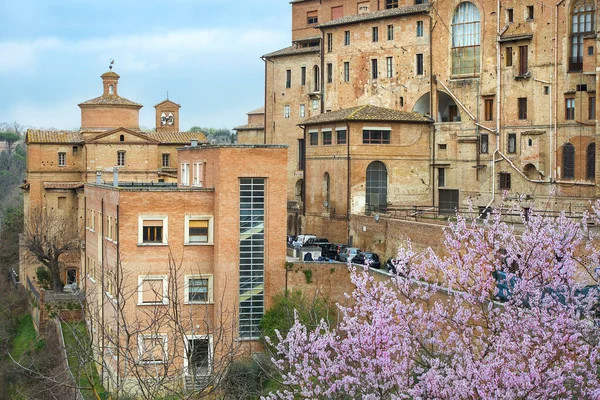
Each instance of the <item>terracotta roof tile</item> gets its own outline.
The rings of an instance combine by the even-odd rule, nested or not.
[[[265,107],[263,106],[261,107],[260,107],[247,113],[247,115],[262,114],[266,113],[265,112]]]
[[[238,131],[247,130],[264,130],[264,124],[246,124],[248,125],[243,125],[235,127],[233,129]]]
[[[189,144],[192,139],[196,139],[200,142],[206,142],[206,138],[204,134],[200,132],[149,132],[145,133],[149,138],[154,139],[159,141],[163,144]]]
[[[109,77],[117,78],[117,79],[121,77],[116,73],[114,71],[110,70],[101,75],[102,78]]]
[[[302,126],[319,124],[342,121],[389,121],[425,123],[430,123],[434,121],[420,113],[401,111],[369,105],[360,106],[321,114],[317,116],[308,119],[298,125]]]
[[[26,135],[26,143],[83,143],[83,137],[79,131],[49,131],[45,130],[29,129]]]
[[[45,189],[74,189],[81,188],[84,186],[84,182],[71,182],[67,181],[59,182],[50,182],[46,181],[48,182],[43,182],[43,185]]]
[[[120,106],[140,108],[143,107],[141,104],[134,102],[122,97],[112,94],[114,95],[103,95],[93,99],[80,103],[79,106],[96,105],[101,105]]]
[[[429,10],[430,4],[420,4],[418,5],[414,5],[395,8],[382,10],[368,13],[352,15],[347,16],[322,23],[317,27],[327,27],[361,22],[391,17],[425,12]]]
[[[301,47],[291,46],[265,55],[262,57],[277,57],[282,56],[302,54],[313,53],[320,53],[320,46],[306,47]]]

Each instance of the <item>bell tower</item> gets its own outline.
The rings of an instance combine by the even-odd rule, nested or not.
[[[167,131],[172,132],[179,132],[179,110],[181,106],[167,99],[162,102],[156,105],[155,104],[156,114],[156,132],[163,132]]]

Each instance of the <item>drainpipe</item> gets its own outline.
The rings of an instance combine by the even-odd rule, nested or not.
[[[541,83],[549,85],[550,94],[549,105],[549,151],[549,171],[548,182],[552,183],[554,181],[552,172],[553,170],[553,125],[552,127],[553,119],[553,105],[552,107],[553,98],[552,81],[546,81],[537,78],[533,78],[533,80]],[[552,74],[550,79],[552,80]]]
[[[554,12],[555,13],[554,24],[554,30],[555,28],[554,37],[554,84],[558,85],[558,67],[557,69],[558,61],[558,13],[560,4],[565,0],[559,0],[556,4]],[[550,181],[552,182],[556,180],[556,163],[552,161],[556,160],[557,146],[557,119],[559,113],[555,112],[554,119],[554,132],[552,132],[550,141],[553,143],[553,149],[551,146],[551,152],[550,156],[551,164],[553,167],[550,172]],[[554,90],[554,110],[557,110],[558,104],[558,86]]]
[[[348,123],[346,121],[346,133],[347,155],[347,214],[347,243],[350,244],[350,225],[351,203],[351,192],[350,194],[351,186],[351,173],[350,150],[350,128]]]
[[[264,121],[264,125],[263,140],[264,144],[267,144],[267,61],[272,63],[273,65],[274,63],[272,60],[267,58],[263,56],[261,58],[265,63],[264,86],[265,84],[264,95],[264,109],[265,111],[263,119]],[[274,137],[274,132],[272,132],[272,137]],[[270,114],[273,115],[273,112]],[[274,127],[272,130],[274,131]]]
[[[119,233],[120,225],[120,211],[119,206],[117,203],[116,211],[117,229],[116,233],[117,243],[116,250],[117,254],[116,277],[115,275],[116,283],[115,288],[116,292],[114,295],[116,299],[117,315],[116,322],[117,320],[116,334],[117,336],[116,341],[120,344],[120,332],[119,315],[121,302],[120,301],[120,286],[122,282],[120,280],[120,263],[121,265],[120,256],[120,237]],[[117,383],[115,387],[120,388],[120,351],[117,351],[117,370],[116,379]]]
[[[429,12],[427,14],[429,18],[429,52],[430,96],[430,114],[433,121],[435,122],[435,118],[434,116],[438,114],[433,110],[433,93],[434,89],[433,58],[433,53],[432,49],[433,45],[432,37],[433,33],[433,18]],[[436,133],[436,129],[434,124],[432,124],[430,130],[431,128],[431,140],[432,164],[434,164],[436,160],[435,155]],[[435,167],[436,166],[432,165],[430,175],[431,179],[432,197],[432,207],[435,207],[436,203],[435,188]]]
[[[104,201],[104,197],[101,200],[101,215],[102,215],[100,223],[100,234],[102,261],[101,280],[102,278],[101,287],[100,301],[101,311],[101,317],[102,323],[100,329],[99,329],[102,333],[102,350],[101,355],[104,365],[105,343],[105,331],[104,333],[105,321],[104,305],[105,297],[105,266],[106,260],[105,256],[104,233],[104,224],[105,216]],[[101,366],[101,381],[104,382],[104,366]]]
[[[320,103],[320,110],[321,114],[325,112],[324,108],[325,80],[325,64],[324,57],[325,37],[325,33],[321,30],[322,36],[321,34],[320,55],[321,63],[320,78],[320,98],[321,96]]]

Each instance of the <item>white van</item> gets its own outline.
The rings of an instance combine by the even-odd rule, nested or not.
[[[301,248],[310,238],[316,239],[316,236],[314,235],[298,235],[293,242],[293,243],[294,248]]]

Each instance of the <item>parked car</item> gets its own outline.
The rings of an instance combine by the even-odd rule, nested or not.
[[[347,244],[335,244],[335,243],[330,246],[331,255],[333,256],[331,258],[335,260],[339,260],[339,253],[344,251],[348,246]]]
[[[299,235],[295,238],[293,242],[293,246],[296,248],[301,248],[306,242],[307,241],[312,238],[316,238],[316,236],[315,235],[303,234],[304,235]]]
[[[338,254],[338,260],[342,262],[347,262],[348,260],[352,260],[357,254],[361,252],[362,251],[358,248],[354,247],[348,247]]]
[[[321,247],[322,251],[324,252],[331,244],[327,238],[318,238],[314,237],[316,238],[310,238],[306,240],[303,246],[303,247],[308,246],[315,246]]]
[[[381,269],[381,265],[379,257],[376,253],[370,252],[361,252],[352,258],[352,263],[360,264],[363,265],[367,265],[371,268]]]
[[[334,260],[337,258],[337,245],[333,244],[330,244],[324,248],[322,252],[323,256],[329,259]]]

